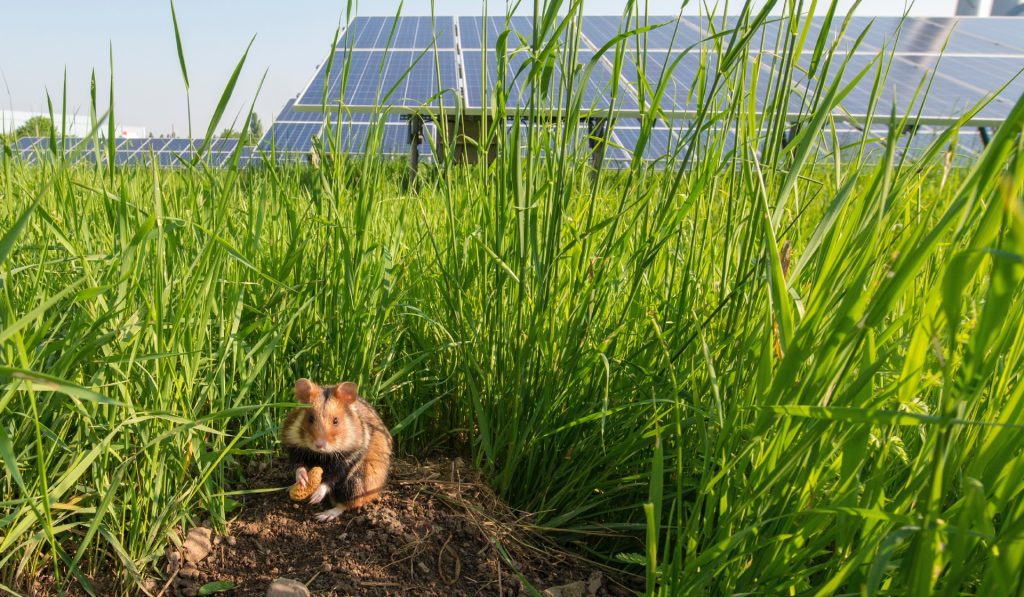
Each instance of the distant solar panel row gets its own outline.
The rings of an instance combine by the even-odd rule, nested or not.
[[[191,141],[187,139],[116,139],[114,163],[122,166],[155,164],[165,167],[181,166],[193,160],[202,144],[200,140]],[[246,166],[260,158],[248,147],[238,148],[238,139],[217,139],[205,151],[205,163],[218,167],[228,164],[238,149],[240,166]],[[82,161],[92,163],[105,163],[108,158],[106,140],[101,140],[98,149],[92,139],[66,138],[62,144],[65,157],[74,162]],[[19,158],[29,163],[50,159],[54,155],[48,138],[31,137],[18,139],[15,146]]]
[[[575,44],[578,49],[575,66],[554,58],[542,68],[530,68],[528,46],[534,42],[532,17],[400,17],[358,17],[351,22],[339,42],[331,62],[323,64],[294,106],[300,112],[340,108],[354,112],[373,112],[385,107],[396,112],[433,112],[458,108],[467,114],[483,113],[497,99],[511,111],[537,105],[540,96],[557,111],[572,90],[582,90],[582,113],[597,114],[611,109],[627,117],[646,110],[660,81],[668,82],[658,105],[669,118],[690,118],[701,102],[714,101],[714,95],[700,96],[693,93],[721,67],[739,68],[738,62],[749,63],[751,78],[757,74],[756,106],[768,106],[772,73],[782,66],[775,53],[789,33],[788,23],[770,22],[752,34],[751,53],[724,64],[718,53],[728,49],[737,18],[649,17],[641,23],[623,21],[620,17],[582,16],[579,31],[562,33],[561,45]],[[1021,21],[1010,18],[969,19],[854,17],[843,32],[841,20],[831,24],[827,36],[840,50],[829,68],[808,74],[785,104],[798,117],[803,104],[801,90],[836,78],[847,51],[851,56],[842,75],[844,81],[881,62],[887,63],[887,82],[873,103],[870,92],[861,89],[846,98],[837,114],[857,121],[873,110],[881,113],[919,111],[926,122],[950,122],[991,93],[998,96],[971,122],[992,125],[1003,118],[1024,87],[1020,76],[1000,93],[994,93],[1024,68],[1024,35],[1020,34]],[[612,67],[616,58],[614,46],[596,61],[596,51],[624,36],[627,40],[622,70],[617,77]],[[807,39],[816,40],[826,23],[819,17],[806,21]],[[814,43],[808,43],[799,61],[802,68],[808,68]],[[918,101],[917,85],[923,81],[929,85],[929,101]],[[646,26],[641,53],[631,32]],[[874,59],[880,51],[895,53],[893,59]],[[506,30],[504,52],[497,48]],[[730,92],[720,85],[718,94]]]

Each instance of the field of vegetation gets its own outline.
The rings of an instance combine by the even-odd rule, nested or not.
[[[805,20],[787,15],[773,53],[757,54],[773,68],[770,81],[752,81],[746,45],[769,13],[749,13],[717,38],[723,60],[701,83],[708,91],[684,141],[654,165],[640,160],[594,179],[579,132],[542,116],[556,104],[573,116],[586,107],[572,84],[544,88],[545,66],[572,57],[556,40],[573,30],[580,6],[554,3],[538,19],[527,76],[535,84],[529,126],[489,131],[500,150],[494,164],[425,166],[415,189],[403,189],[404,163],[368,158],[327,160],[319,170],[300,165],[211,169],[200,159],[176,169],[112,167],[103,142],[99,164],[3,159],[0,175],[0,584],[11,592],[41,573],[61,587],[84,586],[101,571],[113,570],[127,592],[156,566],[172,531],[201,518],[222,526],[238,505],[235,492],[244,462],[276,458],[276,433],[296,378],[354,379],[393,427],[399,454],[466,453],[499,495],[556,538],[599,560],[644,576],[648,592],[664,594],[1019,594],[1024,588],[1024,283],[1024,101],[1019,101],[977,161],[959,168],[945,158],[960,128],[953,126],[912,159],[901,151],[916,114],[880,114],[875,124],[893,130],[871,157],[867,141],[833,152],[834,115],[849,89],[797,69],[791,57],[805,51],[835,62],[827,38],[808,38]],[[799,131],[788,144],[785,111],[795,80],[810,81]],[[888,59],[883,53],[859,82],[878,92]],[[768,84],[770,103],[756,111],[748,90]],[[625,34],[616,43],[639,50],[640,35]],[[642,122],[655,126],[656,108]]]

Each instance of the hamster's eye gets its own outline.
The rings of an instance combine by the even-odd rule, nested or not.
[[[339,424],[339,419],[338,417],[334,417],[333,420],[333,425],[335,425],[335,426]]]
[[[310,414],[309,416],[308,414],[308,421],[311,425],[315,420],[314,415]]]

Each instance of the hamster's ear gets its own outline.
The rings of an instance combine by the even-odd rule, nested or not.
[[[311,381],[305,378],[301,378],[295,382],[295,395],[297,400],[301,402],[308,403],[312,402],[315,386]]]
[[[334,397],[346,404],[349,404],[356,400],[358,393],[358,389],[356,384],[352,382],[344,382],[336,385],[334,389]]]

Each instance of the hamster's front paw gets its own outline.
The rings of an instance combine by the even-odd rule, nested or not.
[[[314,505],[320,503],[329,492],[330,490],[329,486],[325,483],[321,483],[309,498],[309,503]]]

